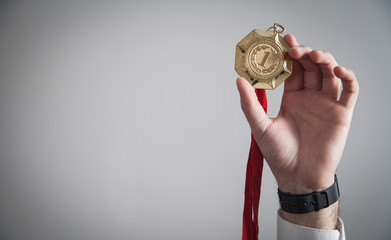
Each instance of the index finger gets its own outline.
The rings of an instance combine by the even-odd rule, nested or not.
[[[299,46],[299,44],[296,39],[292,34],[286,34],[284,37],[284,38],[290,46],[291,47]]]

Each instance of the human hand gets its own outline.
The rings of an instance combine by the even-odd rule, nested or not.
[[[357,81],[353,71],[337,65],[336,61],[330,53],[311,49],[305,46],[299,46],[294,37],[288,34],[284,37],[291,47],[289,54],[293,60],[293,73],[284,83],[284,92],[279,113],[277,117],[273,119],[268,118],[258,101],[253,87],[244,78],[238,78],[237,83],[241,98],[242,108],[250,125],[253,135],[277,181],[280,191],[298,194],[311,192],[326,189],[334,183],[334,174],[340,161],[350,126],[351,120],[359,89]],[[340,81],[343,85],[343,89],[339,98]]]
[[[353,72],[338,65],[330,53],[316,50],[312,51],[309,47],[299,46],[293,35],[286,35],[285,39],[291,47],[288,54],[294,59],[293,73],[285,82],[284,93],[279,114],[275,119],[269,119],[258,102],[254,89],[247,81],[239,77],[237,81],[242,103],[242,107],[251,127],[253,135],[272,171],[275,176],[281,191],[295,193],[307,193],[312,191],[324,189],[332,185],[334,180],[334,174],[340,160],[349,129],[354,107],[358,93],[358,85]],[[338,99],[341,79],[343,84],[343,89],[340,99]]]

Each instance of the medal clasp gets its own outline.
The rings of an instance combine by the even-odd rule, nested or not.
[[[274,32],[277,33],[281,34],[285,31],[285,27],[278,23],[274,23],[274,25],[272,27],[268,28],[268,30],[273,29]]]

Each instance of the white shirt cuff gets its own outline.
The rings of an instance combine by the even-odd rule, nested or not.
[[[344,227],[342,220],[338,217],[337,230],[331,230],[317,229],[303,226],[295,224],[283,219],[281,210],[279,210],[277,220],[277,240],[301,240],[305,239],[320,240],[345,240],[345,236]]]

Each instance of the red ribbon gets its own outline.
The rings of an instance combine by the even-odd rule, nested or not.
[[[262,175],[263,165],[263,156],[253,136],[252,135],[250,149],[246,172],[245,195],[243,215],[243,223],[242,240],[258,240],[259,229],[258,224],[258,214],[260,195]],[[258,100],[267,113],[267,103],[266,94],[264,89],[256,89]]]

